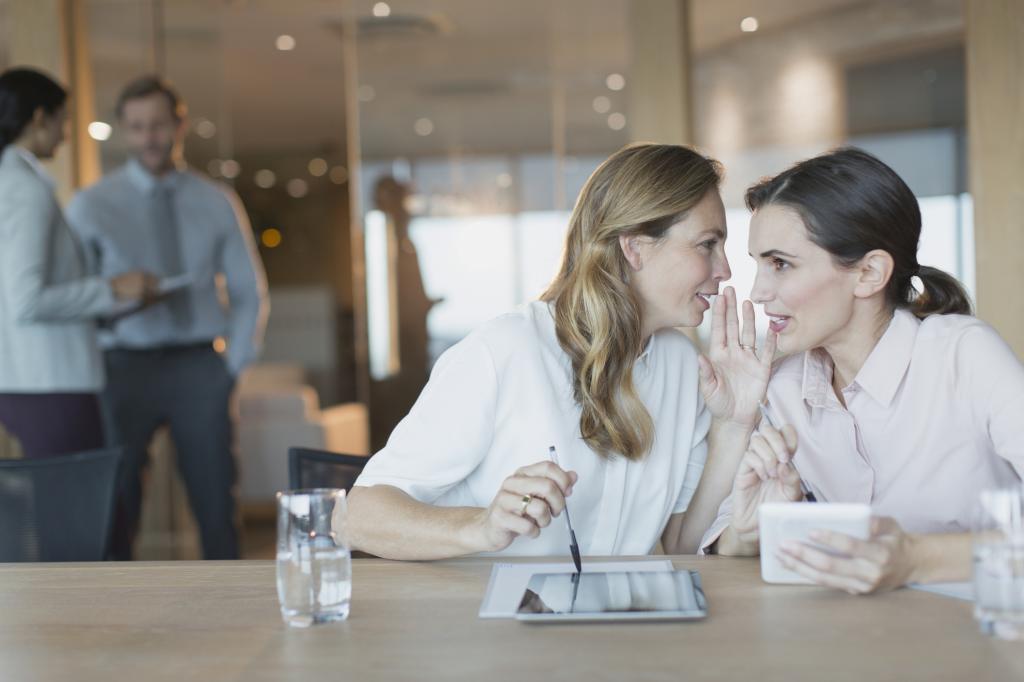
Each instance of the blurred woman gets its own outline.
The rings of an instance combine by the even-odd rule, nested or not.
[[[51,159],[63,139],[67,116],[65,90],[47,76],[31,69],[12,69],[0,74],[0,291],[0,426],[14,442],[14,449],[26,457],[40,457],[101,447],[104,439],[96,394],[103,384],[102,364],[95,338],[95,318],[141,302],[155,291],[156,279],[142,272],[125,273],[108,281],[87,275],[85,256],[65,222],[54,192],[54,182],[40,164],[41,159]]]
[[[386,558],[434,559],[484,552],[530,555],[566,555],[570,544],[566,523],[551,524],[571,496],[572,518],[581,553],[595,555],[646,554],[661,540],[668,553],[693,552],[728,489],[753,427],[768,378],[772,348],[753,352],[753,309],[748,302],[741,337],[732,289],[715,301],[715,332],[708,358],[702,358],[677,327],[699,325],[721,283],[731,275],[724,251],[726,228],[718,164],[686,147],[648,144],[627,147],[607,159],[586,182],[571,216],[562,269],[541,299],[483,325],[442,355],[417,403],[392,434],[385,448],[370,459],[350,495],[348,527],[354,547]]]
[[[952,276],[916,261],[922,220],[916,198],[897,174],[878,159],[858,149],[843,149],[805,161],[747,190],[746,201],[753,214],[748,248],[759,266],[751,299],[763,305],[786,358],[777,364],[768,388],[770,405],[785,434],[762,424],[738,471],[732,496],[702,545],[715,543],[721,554],[755,554],[758,550],[757,508],[762,502],[804,500],[801,482],[819,501],[869,503],[875,515],[871,538],[865,541],[826,532],[814,540],[832,552],[801,544],[784,547],[780,557],[784,565],[816,582],[860,594],[907,583],[963,579],[969,574],[971,517],[981,490],[1018,484],[1024,468],[1024,368],[994,329],[972,316],[970,302],[962,286]]]

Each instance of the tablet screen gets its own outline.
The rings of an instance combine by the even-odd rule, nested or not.
[[[644,572],[536,574],[532,577],[518,609],[517,618],[524,620],[644,620],[701,618],[707,615],[707,607],[698,572],[684,571]]]

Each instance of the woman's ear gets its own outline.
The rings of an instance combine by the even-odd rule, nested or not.
[[[636,235],[619,235],[619,241],[620,247],[627,261],[635,272],[642,269],[643,263],[643,259],[640,250],[639,237]]]
[[[864,255],[857,267],[857,281],[854,290],[854,295],[859,298],[868,298],[884,290],[891,278],[894,268],[894,261],[891,255],[886,250],[875,249]]]
[[[28,127],[32,127],[39,128],[45,125],[47,117],[46,111],[41,107],[37,107],[33,112]]]

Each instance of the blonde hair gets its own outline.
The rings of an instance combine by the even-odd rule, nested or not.
[[[553,304],[558,343],[572,360],[574,400],[581,406],[580,433],[585,442],[603,458],[617,453],[636,461],[649,451],[654,438],[653,421],[635,390],[632,367],[643,349],[641,306],[631,284],[632,271],[620,247],[619,237],[640,235],[659,239],[710,191],[718,187],[721,177],[720,165],[686,146],[639,144],[624,147],[601,164],[584,185],[572,214],[561,269],[541,299]]]

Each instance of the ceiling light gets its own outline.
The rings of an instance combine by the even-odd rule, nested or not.
[[[308,170],[311,175],[315,177],[321,177],[327,173],[328,169],[328,164],[323,158],[313,158],[308,165]]]
[[[331,169],[329,175],[330,179],[334,184],[341,185],[346,183],[348,179],[348,170],[343,166],[336,166]]]
[[[417,135],[422,136],[428,136],[434,131],[434,123],[428,118],[418,118],[414,124],[414,129]]]
[[[275,43],[278,50],[283,51],[290,51],[295,49],[296,45],[296,39],[292,36],[287,34],[283,34],[278,36]]]
[[[276,176],[274,172],[268,169],[261,169],[254,174],[254,181],[257,186],[264,189],[272,188],[276,182]]]
[[[619,91],[625,87],[625,78],[621,74],[615,73],[607,75],[606,81],[606,85],[610,90]]]
[[[378,2],[374,4],[372,12],[374,16],[382,18],[387,17],[391,14],[391,9],[389,5],[385,2]]]
[[[196,123],[194,129],[196,133],[200,138],[209,139],[213,137],[216,133],[216,125],[211,121],[207,119],[199,119]]]
[[[221,173],[225,178],[232,179],[236,178],[240,172],[240,164],[235,160],[228,159],[222,162],[220,168]]]
[[[624,114],[616,112],[609,115],[607,121],[608,126],[613,130],[622,130],[626,125],[626,118]]]
[[[594,111],[600,114],[604,114],[610,111],[611,107],[611,102],[609,98],[603,95],[594,98],[593,103],[593,107]]]
[[[759,21],[754,17],[750,16],[745,18],[741,20],[740,27],[742,32],[748,32],[748,33],[757,31],[759,27]]]

